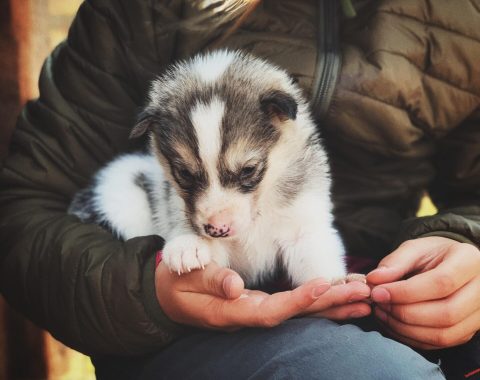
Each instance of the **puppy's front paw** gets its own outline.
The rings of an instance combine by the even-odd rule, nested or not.
[[[361,282],[366,283],[366,276],[363,274],[354,273],[350,273],[345,276],[334,278],[331,280],[331,284],[334,285],[339,285],[357,281]]]
[[[211,260],[211,255],[208,244],[201,237],[194,235],[181,235],[167,242],[163,250],[163,258],[162,260],[172,272],[177,272],[179,275],[195,269],[204,268]]]

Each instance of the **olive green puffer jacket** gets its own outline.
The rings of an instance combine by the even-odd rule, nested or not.
[[[139,354],[161,348],[181,334],[183,329],[165,317],[156,300],[154,286],[154,252],[164,244],[160,237],[150,236],[120,242],[98,226],[83,224],[65,212],[73,194],[88,182],[94,171],[117,154],[140,147],[127,138],[137,112],[144,103],[150,80],[172,62],[211,47],[227,26],[211,8],[201,9],[198,1],[91,0],[82,5],[66,40],[46,60],[40,80],[40,98],[28,104],[21,114],[0,179],[0,290],[9,303],[71,347],[89,354]],[[412,0],[356,1],[357,18],[344,20],[332,0],[264,0],[238,31],[220,45],[241,48],[279,64],[296,77],[312,101],[312,107],[331,155],[336,217],[350,254],[380,259],[403,240],[427,235],[441,235],[480,246],[480,1],[416,1]],[[428,189],[440,211],[435,217],[414,218],[419,198]],[[340,34],[334,33],[339,23]]]

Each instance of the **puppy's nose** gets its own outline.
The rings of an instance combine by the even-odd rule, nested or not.
[[[231,211],[227,209],[224,209],[211,214],[208,218],[203,226],[205,231],[209,236],[216,238],[234,236],[233,220]]]
[[[232,236],[233,235],[233,231],[230,225],[223,223],[207,223],[209,224],[204,224],[204,229],[205,231],[209,236],[217,238],[224,237]]]

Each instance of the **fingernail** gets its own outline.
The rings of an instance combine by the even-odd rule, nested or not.
[[[224,280],[223,285],[223,289],[226,296],[229,296],[232,283],[234,279],[234,276],[232,275],[228,275]]]
[[[349,316],[351,318],[360,318],[364,317],[368,315],[369,314],[364,312],[358,311],[354,311],[356,312],[352,312]]]
[[[313,289],[312,294],[313,298],[318,298],[328,290],[331,286],[331,284],[329,283],[325,283],[317,286]]]
[[[350,303],[351,303],[364,300],[370,296],[370,294],[358,294],[354,295],[350,298],[349,298],[347,302]]]
[[[382,322],[386,322],[387,320],[387,314],[385,312],[378,308],[375,308],[375,313],[376,317],[382,321]]]
[[[390,293],[384,288],[378,287],[373,289],[371,293],[371,297],[374,302],[385,303],[385,302],[389,302],[391,299]]]

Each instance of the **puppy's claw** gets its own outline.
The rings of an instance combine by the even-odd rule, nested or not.
[[[364,283],[366,283],[366,276],[363,274],[353,273],[349,273],[344,277],[334,278],[331,280],[331,284],[334,285],[341,285],[356,281]]]
[[[366,275],[358,273],[349,273],[346,277],[346,282],[348,283],[356,281],[361,282],[367,284]]]
[[[211,259],[209,247],[207,243],[201,238],[195,235],[180,235],[166,243],[163,252],[163,258],[166,265],[180,276],[183,273],[189,273],[201,267],[203,268]]]

